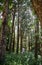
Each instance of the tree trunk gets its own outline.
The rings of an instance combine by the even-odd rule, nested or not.
[[[16,53],[18,53],[19,49],[19,0],[18,2],[18,24],[17,35],[17,46]]]
[[[33,5],[33,7],[36,13],[39,18],[41,25],[42,28],[42,0],[31,0],[31,1]],[[36,48],[35,51],[37,51]],[[41,32],[41,34],[42,34],[42,33]],[[35,55],[36,57],[36,54]]]
[[[15,39],[15,26],[14,22],[15,18],[16,6],[17,5],[14,6],[13,4],[12,15],[12,29],[11,38],[10,47],[10,51],[14,51]],[[14,34],[14,39],[13,36],[13,32]],[[12,43],[13,43],[13,44],[12,45]]]
[[[22,40],[23,40],[23,33],[21,29],[21,26],[20,26],[20,52],[22,52]],[[20,24],[21,25],[21,24]]]
[[[3,17],[2,28],[2,39],[0,45],[0,65],[2,63],[3,65],[4,59],[6,48],[6,42],[5,44],[6,40],[5,42],[6,38],[5,40],[6,36],[5,38],[6,34],[6,29],[5,28],[7,24],[7,20],[8,12],[8,0],[5,0],[4,5]]]
[[[13,53],[15,50],[15,22],[14,21],[16,9],[16,5],[15,5],[13,13],[13,25],[14,23],[13,27],[14,31],[13,29],[14,34],[13,43]]]
[[[39,44],[39,21],[36,21],[35,33],[35,57],[37,60],[38,56],[38,48],[40,47]]]
[[[28,51],[30,51],[30,34],[28,32]]]
[[[40,45],[41,45],[40,47],[41,47],[40,51],[41,51],[40,55],[41,53],[41,57],[42,56],[42,41]],[[42,40],[42,25],[41,27],[41,42]]]
[[[32,0],[33,7],[40,20],[41,26],[42,28],[42,0]]]

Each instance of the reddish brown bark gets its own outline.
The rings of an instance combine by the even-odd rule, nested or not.
[[[42,35],[42,0],[31,0],[33,5],[33,7],[35,11],[39,18],[41,26],[41,37]],[[41,43],[41,47],[42,49],[42,44]],[[42,50],[41,51],[41,56],[42,54]]]
[[[38,16],[40,20],[41,26],[42,28],[42,0],[32,0],[33,7]]]

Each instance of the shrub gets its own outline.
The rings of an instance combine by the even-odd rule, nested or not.
[[[37,60],[35,60],[34,54],[31,52],[27,52],[29,53],[25,52],[25,53],[21,54],[23,53],[19,54],[11,53],[10,54],[6,54],[5,60],[5,64],[3,65],[36,65],[34,64],[39,65],[41,65],[42,63],[41,64],[42,60],[40,56],[39,55]]]

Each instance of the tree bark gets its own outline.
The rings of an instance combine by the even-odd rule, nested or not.
[[[42,0],[32,0],[33,7],[39,18],[41,25],[42,28]]]
[[[23,38],[23,33],[21,29],[21,22],[20,24],[20,52],[22,52],[22,44],[23,46],[22,42]]]
[[[7,20],[8,12],[8,0],[5,0],[4,5],[4,10],[2,15],[3,15],[2,28],[2,39],[0,45],[0,65],[2,63],[3,65],[3,63],[5,59],[4,59],[6,48],[6,40],[5,42],[6,38],[5,40],[6,36],[6,29],[5,28],[7,24]]]
[[[16,9],[16,5],[15,5],[13,13],[13,24],[14,24],[13,27],[14,31],[13,29],[14,34],[13,43],[13,53],[15,50],[15,21],[14,23],[15,16]]]
[[[19,49],[19,0],[18,2],[18,24],[17,35],[17,46],[16,53],[18,53]]]
[[[39,42],[38,43],[39,39],[39,21],[36,21],[35,32],[35,58],[37,59],[38,58],[38,54]]]
[[[14,22],[15,18],[16,6],[17,5],[14,6],[13,4],[12,15],[12,29],[11,38],[10,47],[10,51],[14,51],[15,39],[15,26]],[[14,34],[14,39],[13,36],[13,32]]]

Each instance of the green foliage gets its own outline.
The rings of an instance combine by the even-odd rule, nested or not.
[[[41,65],[41,63],[42,61],[40,56],[39,55],[37,60],[36,61],[32,52],[27,52],[29,53],[25,52],[24,53],[18,54],[13,53],[9,54],[6,54],[5,60],[5,64],[3,65],[34,65],[36,62],[36,65]]]

